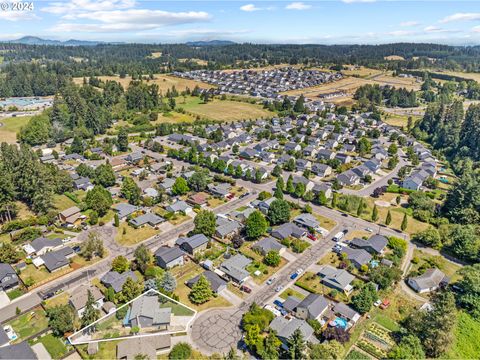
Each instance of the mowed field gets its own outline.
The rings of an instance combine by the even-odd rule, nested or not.
[[[202,118],[219,121],[231,121],[246,120],[271,117],[276,114],[264,109],[259,105],[236,101],[226,100],[214,100],[205,104],[197,97],[189,97],[184,104],[179,97],[176,105],[186,110],[187,112]]]
[[[187,87],[191,89],[198,85],[201,88],[211,88],[216,86],[196,81],[163,74],[155,74],[154,79],[149,81],[148,83],[154,83],[158,85],[160,93],[166,93],[166,91],[174,86],[179,91],[184,91]],[[126,90],[132,80],[130,76],[128,76],[122,79],[118,76],[102,76],[98,77],[103,81],[107,81],[107,80],[119,82]],[[83,84],[83,78],[74,78],[74,82],[77,84]]]
[[[27,124],[31,117],[29,116],[23,116],[21,117],[12,117],[0,118],[0,124],[1,122],[0,131],[0,142],[6,142],[12,144],[16,142],[16,136],[20,129]]]
[[[427,71],[434,73],[459,77],[469,79],[476,80],[474,81],[480,82],[480,73],[474,73],[455,71],[433,71],[426,69],[424,70]],[[434,79],[435,81],[439,81],[438,79]]]

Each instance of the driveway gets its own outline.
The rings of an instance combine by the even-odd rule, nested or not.
[[[10,304],[10,300],[8,296],[5,291],[0,291],[0,308],[2,308]]]
[[[290,252],[286,250],[281,255],[283,258],[290,262],[292,262],[296,260],[297,258],[297,256]]]
[[[229,290],[227,289],[224,290],[219,293],[220,297],[221,296],[231,303],[232,305],[236,307],[240,305],[243,301],[244,300]]]

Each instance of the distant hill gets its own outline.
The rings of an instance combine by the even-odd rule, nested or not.
[[[99,41],[92,41],[78,40],[72,39],[65,41],[54,40],[48,39],[43,39],[39,37],[31,36],[25,36],[15,40],[8,41],[11,43],[23,44],[28,45],[52,45],[75,46],[92,46],[104,43]]]
[[[200,47],[205,46],[218,46],[231,45],[236,44],[235,42],[227,40],[212,40],[210,41],[193,41],[187,42],[184,44],[191,46],[196,46]]]

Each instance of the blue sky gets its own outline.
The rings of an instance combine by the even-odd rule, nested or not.
[[[429,42],[466,45],[480,44],[480,3],[475,1],[401,1],[357,0],[307,1],[230,1],[226,0],[206,1],[100,0],[33,0],[35,10],[18,12],[0,10],[0,40],[9,40],[29,35],[61,40],[71,39],[159,43],[182,42],[192,40],[226,39],[241,42],[268,43],[373,44],[393,42]],[[19,0],[0,0],[10,2]]]

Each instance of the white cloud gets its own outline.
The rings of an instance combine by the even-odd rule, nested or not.
[[[15,40],[25,36],[25,34],[23,33],[0,33],[0,39],[5,40]]]
[[[75,15],[75,19],[85,19],[95,21],[98,23],[59,23],[51,29],[52,31],[65,32],[72,32],[76,31],[81,32],[112,32],[136,30],[150,30],[166,26],[194,23],[206,22],[210,20],[211,16],[205,12],[170,12],[159,10],[135,9],[128,10],[106,11],[100,11],[80,13]]]
[[[50,2],[47,6],[42,8],[41,11],[59,15],[63,15],[68,18],[75,14],[80,12],[97,11],[111,11],[116,10],[129,9],[135,6],[136,4],[135,0],[100,0],[96,1],[88,0],[72,0],[64,2]]]
[[[428,26],[423,29],[425,33],[456,33],[461,32],[460,30],[448,29],[441,28],[437,26]]]
[[[292,2],[285,7],[285,9],[290,10],[306,10],[311,8],[311,5],[303,3],[304,2]]]
[[[404,21],[406,22],[401,22],[400,25],[402,27],[411,27],[420,25],[420,23],[416,21]]]
[[[471,31],[476,33],[480,33],[480,26],[476,26],[472,28]]]
[[[414,35],[415,33],[416,32],[405,30],[397,30],[395,31],[389,32],[386,34],[395,37],[411,35]]]
[[[240,10],[248,12],[250,12],[262,10],[261,8],[257,7],[253,4],[247,4],[240,7]]]
[[[348,4],[353,3],[372,3],[377,1],[375,0],[343,0],[341,1]]]
[[[248,30],[229,30],[207,29],[200,29],[192,29],[174,30],[163,33],[168,36],[181,37],[203,37],[207,36],[212,37],[219,37],[232,36],[241,34],[245,34],[251,32]]]
[[[460,21],[469,21],[480,20],[480,13],[456,13],[451,15],[444,18],[445,19],[440,20],[441,23],[446,23]]]

